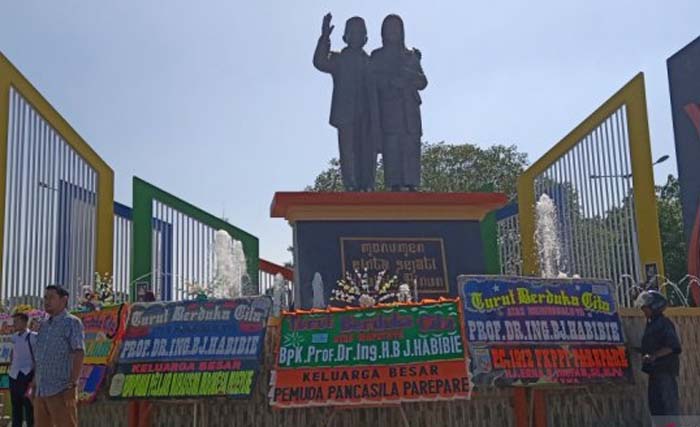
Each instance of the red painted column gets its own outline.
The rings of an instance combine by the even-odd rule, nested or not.
[[[127,406],[128,416],[128,427],[139,427],[139,402],[135,401],[130,401]]]
[[[527,389],[523,387],[515,387],[513,390],[513,408],[515,423],[515,427],[528,427],[529,418]]]
[[[139,420],[138,427],[151,427],[151,418],[153,406],[149,401],[139,401]]]
[[[547,427],[547,419],[546,396],[544,390],[532,390],[532,399],[534,399],[534,427]]]

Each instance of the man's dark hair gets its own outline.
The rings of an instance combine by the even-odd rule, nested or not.
[[[59,285],[50,285],[45,288],[46,291],[53,290],[60,296],[63,297],[69,297],[69,292],[63,287]]]
[[[27,314],[22,312],[20,312],[12,314],[12,318],[24,320],[22,321],[27,322],[29,321],[29,318]]]

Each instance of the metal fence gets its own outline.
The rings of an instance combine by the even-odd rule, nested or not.
[[[251,294],[259,294],[258,281],[259,256],[258,251],[258,239],[246,232],[138,178],[134,178],[133,195],[134,199],[133,218],[133,269],[131,275],[131,292],[137,292],[136,288],[147,288],[153,291],[157,299],[166,300],[177,300],[185,298],[190,284],[206,285],[211,283],[215,273],[214,268],[216,261],[213,247],[215,234],[219,230],[224,230],[234,239],[242,243],[247,265],[247,284],[243,283],[243,292]]]
[[[205,285],[213,281],[215,272],[214,266],[216,261],[213,251],[216,229],[208,226],[194,218],[163,203],[153,200],[152,263],[154,270],[152,284],[157,292],[158,299],[171,300],[180,300],[186,297],[188,284],[196,284]]]
[[[504,275],[522,275],[522,269],[521,244],[518,216],[518,209],[517,204],[513,203],[502,208],[496,211],[497,235],[497,239],[499,254],[500,273]]]
[[[187,282],[207,283],[213,279],[213,264],[215,260],[211,246],[214,240],[214,229],[196,221],[192,221],[181,213],[161,203],[155,202],[153,223],[153,251],[151,262],[155,269],[152,289],[156,291],[157,297],[174,298],[183,298]],[[131,266],[133,222],[132,208],[115,202],[114,207],[114,254],[113,281],[115,292],[119,300],[128,301],[131,290]],[[277,273],[282,275],[285,287],[290,294],[294,275],[291,269],[260,259],[258,271],[258,287],[250,292],[263,294],[271,293]],[[194,261],[190,267],[184,259]],[[194,241],[193,246],[188,243]]]
[[[92,285],[96,272],[111,274],[112,260],[112,229],[111,206],[107,213],[104,206],[112,201],[113,174],[111,170],[4,56],[0,53],[0,297],[11,304],[23,302],[37,304],[45,286],[57,283],[69,288],[73,302],[84,285]]]
[[[120,301],[128,301],[131,276],[132,249],[133,217],[131,208],[116,202],[114,204],[114,240],[113,263],[113,283],[115,294]]]
[[[542,267],[536,240],[537,207],[542,195],[547,194],[556,208],[555,221],[559,247],[557,265],[558,270],[570,276],[576,274],[582,277],[608,279],[618,284],[618,297],[621,305],[628,306],[632,303],[631,286],[663,274],[647,119],[643,75],[636,77],[527,170],[520,178],[518,186],[519,206],[519,226],[522,243],[523,271],[535,275]]]
[[[91,285],[93,280],[95,251],[95,222],[96,218],[95,193],[96,173],[56,132],[18,92],[11,88],[10,95],[10,125],[7,146],[6,203],[3,267],[2,297],[11,301],[17,297],[29,295],[40,296],[45,286],[56,283],[68,286],[74,296],[79,290],[81,285]]]

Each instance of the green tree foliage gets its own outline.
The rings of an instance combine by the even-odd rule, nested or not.
[[[669,280],[678,283],[687,273],[687,252],[685,239],[683,231],[682,209],[680,199],[680,186],[679,182],[673,175],[669,175],[666,183],[662,186],[657,187],[657,206],[665,272]]]
[[[422,153],[422,176],[421,191],[430,192],[463,192],[494,191],[503,192],[513,198],[516,193],[516,180],[527,164],[527,154],[518,151],[516,146],[495,145],[487,148],[483,148],[470,144],[453,145],[442,142],[436,144],[424,143]],[[329,192],[334,191],[343,191],[339,162],[335,157],[329,163],[329,167],[317,176],[313,186],[306,187],[307,191]],[[377,191],[384,191],[383,166],[380,160],[377,170]]]

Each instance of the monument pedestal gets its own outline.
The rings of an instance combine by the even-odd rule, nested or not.
[[[498,274],[498,264],[495,237],[495,221],[483,221],[488,213],[506,204],[507,196],[499,193],[351,193],[277,192],[274,197],[271,208],[271,216],[287,219],[293,229],[295,276],[294,300],[296,308],[311,309],[313,296],[312,283],[315,273],[320,273],[324,286],[324,297],[327,304],[337,281],[348,271],[369,269],[370,275],[384,270],[397,275],[401,283],[416,284],[420,298],[434,298],[442,296],[457,296],[457,276],[465,274]]]

